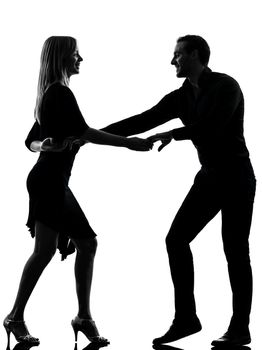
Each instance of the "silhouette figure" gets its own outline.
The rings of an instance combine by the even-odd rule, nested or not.
[[[68,86],[71,75],[79,73],[80,64],[83,59],[79,54],[76,40],[71,37],[50,37],[45,42],[42,50],[37,97],[35,111],[36,120],[26,140],[27,147],[34,151],[41,151],[38,161],[29,174],[27,184],[30,199],[27,225],[32,235],[35,239],[35,248],[24,268],[16,299],[13,308],[4,321],[4,325],[8,338],[8,347],[10,343],[10,332],[14,335],[17,341],[32,344],[39,344],[39,339],[30,335],[24,322],[24,310],[30,296],[41,274],[59,247],[63,259],[75,250],[77,251],[75,265],[76,289],[79,307],[78,314],[72,322],[77,341],[77,334],[80,330],[91,342],[96,342],[100,344],[108,344],[108,340],[100,336],[91,315],[89,302],[93,268],[93,263],[97,245],[96,236],[68,185],[74,159],[81,146],[88,142],[123,147],[138,151],[148,151],[153,146],[151,141],[138,138],[127,138],[110,134],[102,131],[91,128],[87,125],[80,111],[75,98]]]
[[[160,151],[174,139],[178,141],[183,140],[191,140],[197,150],[201,166],[193,185],[186,197],[175,218],[166,239],[166,243],[175,295],[175,317],[170,329],[164,336],[154,339],[154,344],[167,343],[200,331],[201,325],[196,313],[194,293],[194,278],[193,259],[189,244],[206,225],[220,210],[222,215],[222,235],[233,297],[233,313],[228,331],[218,343],[243,345],[250,343],[249,322],[252,294],[252,275],[249,254],[249,237],[255,191],[256,181],[243,134],[244,98],[238,83],[231,77],[225,74],[212,72],[208,65],[210,50],[206,40],[193,34],[178,38],[171,64],[175,66],[177,77],[186,79],[181,87],[163,97],[157,105],[142,113],[110,125],[102,130],[124,136],[135,135],[149,130],[174,118],[180,118],[185,126],[155,135],[148,139],[161,142]]]

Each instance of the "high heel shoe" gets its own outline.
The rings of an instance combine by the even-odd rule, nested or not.
[[[40,343],[39,339],[34,337],[30,335],[28,330],[24,321],[16,321],[11,319],[7,316],[4,320],[3,324],[7,333],[8,343],[7,347],[11,346],[10,345],[10,333],[13,333],[14,336],[18,342],[29,343],[27,344],[35,345],[39,345]]]
[[[82,319],[77,316],[76,316],[74,320],[72,320],[71,324],[74,332],[75,334],[75,342],[77,342],[77,338],[78,334],[79,331],[83,333],[88,339],[89,341],[93,343],[97,343],[107,345],[109,344],[109,341],[105,338],[100,336],[94,321],[91,319]]]

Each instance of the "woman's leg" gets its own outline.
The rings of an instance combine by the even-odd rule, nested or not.
[[[75,245],[77,252],[75,263],[75,269],[76,289],[78,301],[79,308],[77,316],[72,322],[72,326],[75,333],[75,339],[77,342],[77,336],[79,330],[92,342],[103,344],[102,346],[108,345],[110,341],[100,336],[97,328],[94,321],[92,319],[90,308],[90,294],[92,281],[93,271],[93,264],[97,246],[97,242],[96,238],[91,238],[89,239],[71,239]]]
[[[24,314],[24,310],[30,296],[38,280],[43,271],[50,261],[54,255],[57,247],[58,237],[58,233],[40,222],[36,222],[35,229],[35,245],[33,253],[28,260],[24,268],[21,279],[16,299],[12,310],[9,315],[9,318],[16,320],[23,320]]]
[[[92,281],[93,271],[93,264],[97,246],[97,241],[95,237],[90,239],[71,239],[75,245],[77,252],[75,263],[75,269],[76,289],[78,301],[79,308],[78,313],[78,317],[82,319],[92,319],[90,308],[90,293]]]

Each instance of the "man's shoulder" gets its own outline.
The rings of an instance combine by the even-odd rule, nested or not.
[[[225,73],[219,72],[213,72],[213,71],[209,73],[209,78],[210,82],[221,84],[227,84],[225,85],[231,84],[236,86],[240,86],[239,85],[236,79],[229,75]]]

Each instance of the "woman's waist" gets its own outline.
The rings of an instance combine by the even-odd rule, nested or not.
[[[51,170],[60,173],[67,173],[71,174],[71,172],[73,165],[75,157],[75,155],[71,155],[65,154],[57,156],[58,155],[45,152],[41,152],[41,153],[36,164],[38,167],[44,170]]]
[[[72,167],[64,164],[52,162],[48,162],[43,160],[38,160],[29,173],[28,178],[32,179],[33,180],[34,179],[41,182],[61,182],[65,184],[68,184],[69,179],[71,175],[71,171]]]

